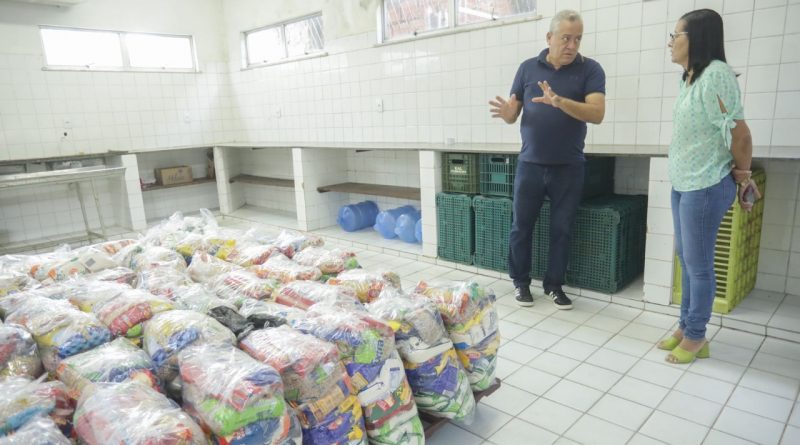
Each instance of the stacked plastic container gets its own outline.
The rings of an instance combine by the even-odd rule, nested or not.
[[[762,224],[765,203],[763,199],[757,201],[750,212],[744,211],[736,200],[724,217],[717,236],[717,242],[715,246],[714,267],[717,285],[713,308],[714,312],[727,314],[746,297],[755,286],[758,268],[758,263]],[[680,304],[682,292],[681,285],[682,279],[679,261],[676,255],[675,260],[673,287],[673,303]],[[751,175],[763,195],[766,189],[766,176],[764,170],[757,170]]]

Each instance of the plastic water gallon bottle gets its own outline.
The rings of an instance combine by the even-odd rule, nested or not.
[[[402,214],[409,213],[417,213],[417,210],[412,206],[408,205],[380,212],[376,218],[375,222],[374,229],[380,233],[383,238],[387,239],[391,239],[396,237],[395,229],[397,220]]]
[[[421,217],[417,222],[415,226],[415,237],[417,242],[421,244],[422,242],[422,222]]]
[[[400,216],[397,220],[395,232],[401,240],[410,243],[416,243],[417,239],[415,233],[417,223],[420,219],[420,215],[418,211],[411,213],[407,213]]]
[[[348,232],[356,231],[373,225],[379,212],[377,204],[372,201],[365,201],[357,204],[353,204],[342,206],[339,211],[337,219],[337,224],[344,230]]]

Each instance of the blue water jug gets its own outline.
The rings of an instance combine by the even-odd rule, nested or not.
[[[415,237],[417,242],[421,244],[422,242],[422,222],[421,217],[417,222],[415,226]]]
[[[412,206],[408,205],[380,212],[377,216],[375,222],[374,229],[380,233],[383,238],[388,239],[396,238],[395,230],[397,218],[406,213],[417,213],[417,210]]]
[[[337,219],[337,224],[344,230],[348,232],[356,231],[370,226],[374,224],[379,211],[377,204],[372,201],[365,201],[357,204],[353,204],[342,206],[339,211]]]
[[[416,233],[415,235],[416,226],[421,216],[419,212],[402,214],[397,220],[395,230],[395,234],[402,240],[409,243],[417,243]]]

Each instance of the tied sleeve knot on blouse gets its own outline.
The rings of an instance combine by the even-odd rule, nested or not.
[[[736,127],[736,120],[744,119],[740,89],[734,72],[726,63],[714,59],[691,86],[681,81],[680,91],[673,110],[673,132],[669,152],[669,173],[674,189],[678,191],[687,191],[698,190],[715,185],[729,174],[733,158],[730,150],[732,142],[732,129]],[[720,105],[720,101],[724,107],[724,113]]]

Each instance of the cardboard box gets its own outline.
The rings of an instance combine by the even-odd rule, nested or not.
[[[191,167],[187,166],[176,166],[178,167],[159,168],[154,170],[157,184],[162,185],[170,185],[186,183],[191,183],[193,179]]]

